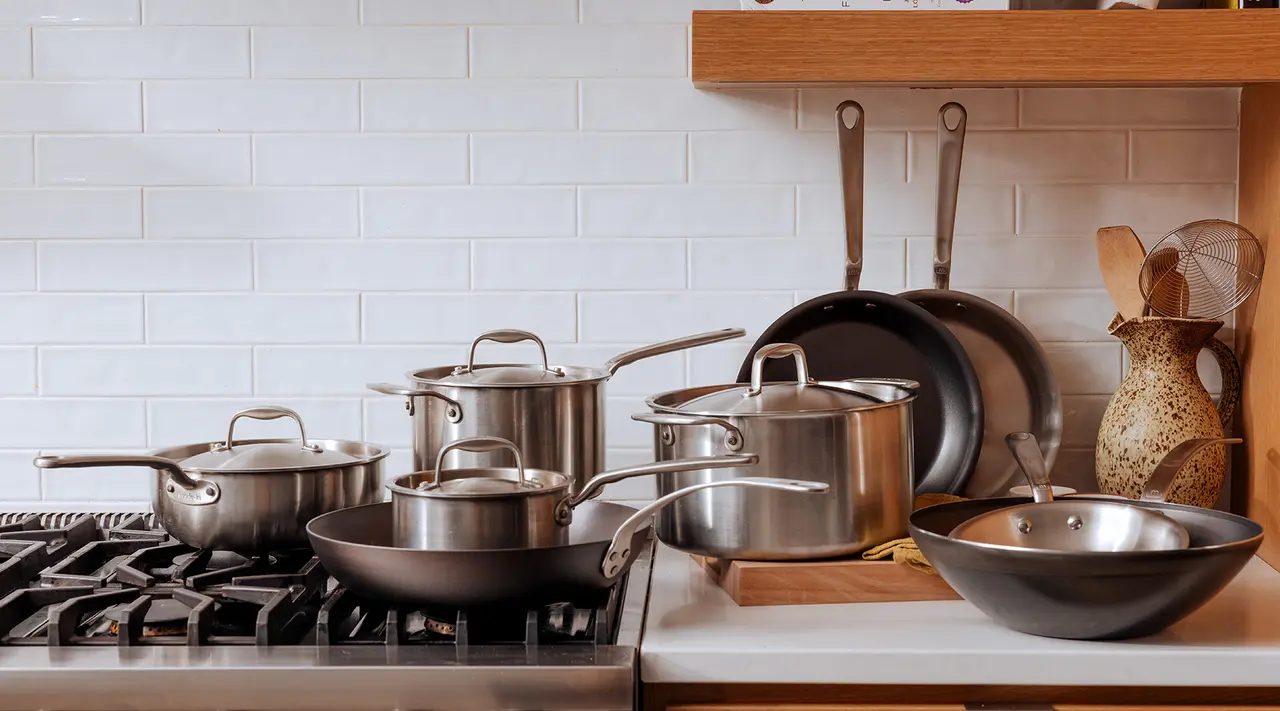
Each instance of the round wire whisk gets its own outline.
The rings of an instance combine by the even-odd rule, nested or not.
[[[1241,225],[1223,220],[1203,220],[1184,225],[1171,232],[1154,245],[1143,262],[1139,278],[1140,291],[1150,308],[1159,315],[1171,317],[1214,319],[1234,310],[1252,294],[1260,282],[1264,263],[1263,248],[1254,235]]]

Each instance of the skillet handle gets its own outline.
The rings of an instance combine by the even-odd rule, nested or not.
[[[1215,444],[1236,444],[1244,442],[1239,438],[1199,438],[1184,441],[1168,452],[1157,466],[1144,486],[1140,501],[1163,502],[1177,475],[1186,462],[1204,447]]]
[[[727,486],[752,487],[802,493],[824,493],[830,488],[827,484],[819,482],[767,477],[744,477],[695,485],[678,490],[657,499],[637,511],[622,524],[614,535],[602,562],[602,572],[607,580],[612,580],[624,570],[632,552],[630,547],[632,539],[641,526],[660,510],[678,499],[701,490]]]
[[[743,337],[747,331],[740,328],[727,328],[678,338],[634,349],[615,356],[605,363],[604,368],[611,377],[618,369],[644,359]]]
[[[836,110],[838,140],[846,242],[845,291],[854,291],[858,289],[863,265],[864,193],[864,157],[865,125],[863,108],[856,102],[851,100],[840,103]]]
[[[94,455],[66,456],[46,455],[35,458],[34,466],[45,469],[132,466],[150,467],[168,473],[168,481],[162,486],[166,496],[177,503],[196,506],[212,504],[220,498],[220,489],[216,483],[193,478],[175,461],[160,457],[144,455]]]
[[[934,273],[934,289],[949,290],[952,254],[962,157],[967,120],[967,112],[961,104],[949,101],[941,107],[938,114],[937,161],[938,178],[936,211]],[[948,127],[947,114],[953,111],[958,112],[959,118],[954,129]]]

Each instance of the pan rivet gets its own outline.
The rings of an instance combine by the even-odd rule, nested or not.
[[[205,490],[205,494],[209,496],[211,496],[215,495],[215,489],[212,487],[207,487]]]
[[[674,442],[674,434],[670,425],[662,425],[660,428],[661,443],[666,446],[671,446]]]
[[[175,490],[175,486],[171,483],[167,485],[166,490],[169,493],[173,493]]]
[[[450,422],[457,422],[461,417],[459,412],[457,408],[453,406],[448,406],[445,411],[446,417]]]
[[[1032,525],[1030,521],[1026,519],[1022,519],[1018,521],[1017,528],[1019,532],[1025,534],[1030,533],[1032,529]]]
[[[1068,517],[1067,522],[1068,528],[1072,530],[1079,530],[1083,525],[1083,521],[1079,515],[1072,515]]]

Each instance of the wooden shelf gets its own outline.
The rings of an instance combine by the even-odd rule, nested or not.
[[[699,87],[744,86],[879,85],[892,86],[1021,86],[1054,85],[1101,86],[1237,85],[1280,82],[1280,10],[1073,11],[698,11],[693,13],[692,78]]]

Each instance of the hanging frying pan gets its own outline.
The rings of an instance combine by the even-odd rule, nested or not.
[[[1004,495],[1013,479],[1021,479],[1019,471],[1003,440],[1006,433],[1030,431],[1038,441],[1048,468],[1052,467],[1062,435],[1062,417],[1058,385],[1046,356],[1032,334],[1010,312],[983,298],[949,289],[952,250],[958,192],[967,115],[962,105],[952,102],[940,107],[938,123],[938,184],[933,289],[910,291],[899,295],[925,309],[948,328],[964,348],[977,373],[984,406],[984,434],[975,470],[963,493],[972,499]],[[959,116],[954,129],[948,126],[948,114]]]
[[[836,110],[839,142],[847,249],[845,291],[819,296],[795,307],[770,325],[751,348],[752,355],[770,343],[797,343],[807,355],[810,375],[821,381],[834,381],[863,377],[889,377],[919,381],[919,395],[914,407],[914,481],[917,493],[961,493],[977,461],[982,436],[983,408],[977,375],[963,348],[949,330],[925,310],[903,298],[879,292],[858,290],[863,254],[863,173],[864,115],[860,104],[846,100]],[[765,368],[766,381],[794,380],[791,361],[772,360]],[[749,382],[752,361],[749,355],[737,377],[738,382]]]

